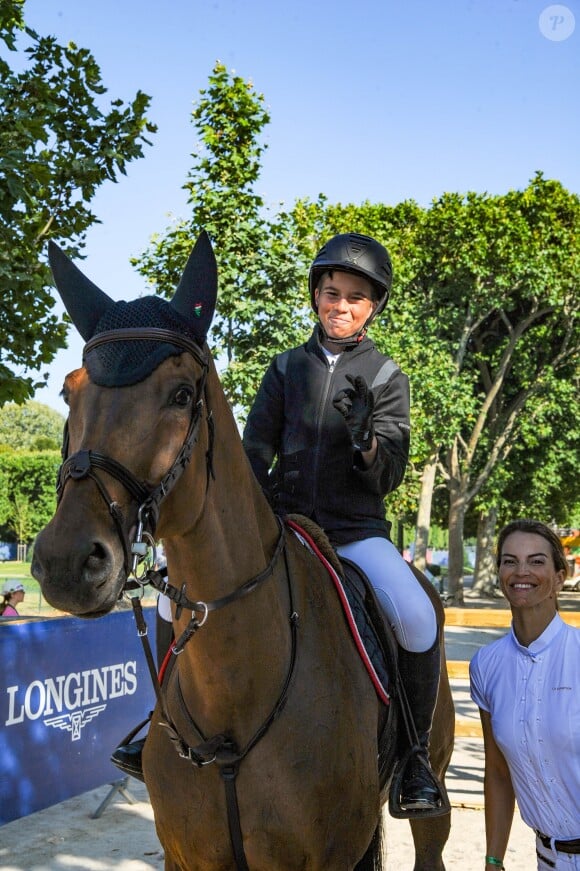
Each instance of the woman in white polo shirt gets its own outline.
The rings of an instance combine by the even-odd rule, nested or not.
[[[484,787],[487,854],[485,858],[485,871],[502,870],[516,801],[523,819],[536,833],[537,868],[541,870],[580,871],[580,630],[566,625],[557,612],[557,597],[567,573],[567,563],[561,542],[553,529],[538,521],[521,519],[511,522],[499,534],[496,557],[501,588],[510,605],[512,616],[511,633],[477,651],[470,665],[471,695],[480,710],[485,745],[485,776]]]

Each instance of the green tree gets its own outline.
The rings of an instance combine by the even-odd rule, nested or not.
[[[577,384],[566,379],[560,379],[552,384],[551,390],[530,397],[527,413],[521,423],[518,437],[513,443],[503,462],[495,467],[488,481],[474,500],[474,508],[478,513],[478,552],[473,591],[479,595],[493,595],[495,590],[495,564],[492,553],[497,524],[501,526],[518,516],[534,517],[559,527],[573,526],[574,507],[578,499],[577,476],[577,462],[580,455],[580,420],[578,416]]]
[[[106,181],[116,181],[119,173],[125,174],[127,163],[142,156],[147,133],[155,130],[145,117],[151,99],[139,91],[129,104],[114,98],[107,110],[100,107],[106,90],[102,83],[100,70],[91,52],[72,43],[61,47],[52,36],[41,36],[23,23],[23,0],[5,0],[0,5],[0,46],[6,46],[0,57],[0,399],[0,406],[11,399],[19,403],[32,396],[48,375],[27,374],[50,363],[58,349],[66,346],[66,327],[52,312],[54,303],[50,274],[44,258],[45,244],[49,237],[64,244],[74,257],[83,247],[86,230],[98,220],[88,206],[98,188]]]
[[[556,182],[546,182],[539,173],[526,191],[500,196],[447,194],[424,211],[410,201],[391,208],[383,205],[331,206],[322,198],[316,203],[297,202],[294,213],[295,227],[302,239],[314,241],[313,251],[324,237],[353,228],[373,235],[387,246],[394,261],[395,282],[390,304],[370,332],[380,349],[391,354],[410,376],[412,392],[412,430],[410,468],[404,485],[388,499],[388,515],[408,520],[417,511],[417,551],[420,561],[426,553],[435,486],[446,488],[458,586],[463,576],[463,519],[490,482],[494,470],[503,469],[513,447],[520,444],[523,432],[538,406],[533,397],[544,403],[577,376],[578,322],[573,300],[578,277],[578,201]],[[569,414],[579,414],[574,392],[568,404]],[[510,477],[511,487],[518,476],[515,469]],[[547,468],[539,455],[537,469]],[[528,443],[527,462],[533,462]]]
[[[20,406],[15,403],[9,403],[0,409],[0,448],[7,448],[11,450],[59,450],[62,441],[64,418],[59,412],[43,404],[33,401],[29,401]]]
[[[512,191],[503,196],[446,194],[431,206],[417,239],[423,253],[410,289],[422,304],[425,317],[432,319],[437,339],[444,341],[454,358],[456,374],[449,387],[466,412],[453,438],[440,446],[439,468],[447,486],[449,502],[449,566],[450,592],[462,602],[463,535],[466,512],[489,481],[495,468],[504,463],[535,408],[535,399],[553,392],[560,380],[578,378],[578,352],[580,345],[580,321],[576,304],[580,262],[580,201],[555,181],[547,181],[539,172],[524,191]]]
[[[54,514],[56,503],[55,481],[61,458],[59,452],[54,451],[38,452],[5,452],[0,454],[0,534],[8,532],[9,536],[24,542],[30,542],[39,531],[47,524]]]
[[[263,95],[256,93],[251,83],[229,71],[218,61],[192,112],[192,121],[197,135],[194,163],[184,187],[187,191],[192,216],[177,221],[162,234],[154,237],[148,250],[133,262],[160,295],[172,296],[191,247],[201,229],[205,229],[212,239],[218,263],[220,291],[212,336],[216,355],[228,366],[222,379],[229,399],[243,414],[265,362],[262,355],[256,353],[255,334],[280,342],[285,331],[295,329],[289,318],[272,319],[271,313],[280,314],[280,300],[273,294],[272,285],[291,295],[295,279],[291,254],[294,244],[282,227],[272,228],[263,216],[264,202],[254,189],[260,172],[262,154],[266,146],[261,142],[262,131],[269,121]]]
[[[445,484],[449,513],[452,591],[462,599],[464,522],[474,516],[487,487],[490,499],[492,475],[503,466],[533,413],[535,397],[546,396],[564,379],[577,376],[578,317],[572,303],[578,279],[578,199],[538,174],[525,191],[513,191],[504,196],[446,194],[425,210],[410,201],[391,207],[382,204],[330,205],[321,193],[317,201],[300,200],[268,223],[262,216],[263,204],[253,191],[262,150],[257,138],[269,118],[251,86],[217,64],[192,116],[200,142],[188,183],[192,218],[168,229],[137,262],[141,272],[164,294],[172,295],[195,234],[204,226],[215,241],[222,286],[214,335],[218,353],[228,366],[222,378],[240,419],[244,416],[265,367],[274,353],[304,339],[312,324],[306,281],[308,266],[323,240],[336,233],[355,229],[383,241],[393,256],[396,276],[392,302],[370,331],[380,349],[391,354],[410,376],[412,391],[412,453],[409,474],[403,487],[388,498],[389,514],[408,521],[416,510],[419,560],[426,550],[433,504],[439,521],[443,499],[432,500],[439,481]]]

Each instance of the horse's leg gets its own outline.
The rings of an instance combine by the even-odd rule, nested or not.
[[[452,696],[447,671],[444,645],[442,645],[441,675],[430,743],[430,756],[433,769],[442,782],[443,781],[452,755],[455,724],[455,716]],[[451,813],[437,817],[411,819],[410,823],[415,847],[415,862],[414,871],[445,871],[442,853],[449,836],[451,824]]]
[[[384,867],[384,824],[383,811],[381,810],[374,834],[365,854],[355,867],[354,871],[381,871]]]
[[[415,848],[415,862],[414,871],[445,871],[442,853],[449,836],[451,821],[451,813],[444,816],[412,820],[410,822]]]

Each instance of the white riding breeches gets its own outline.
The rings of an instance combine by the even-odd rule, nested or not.
[[[157,603],[157,609],[160,617],[167,622],[172,622],[171,601],[169,597],[159,592]]]
[[[373,537],[336,547],[338,554],[345,557],[358,565],[368,577],[400,645],[409,652],[420,653],[429,650],[435,642],[437,635],[437,623],[434,609],[428,596],[406,562],[390,540],[379,537]]]

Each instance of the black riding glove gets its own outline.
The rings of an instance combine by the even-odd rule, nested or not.
[[[333,399],[333,405],[344,417],[352,439],[353,447],[363,453],[371,449],[374,436],[374,430],[372,417],[374,406],[374,396],[362,376],[345,375],[352,387],[340,390]]]

